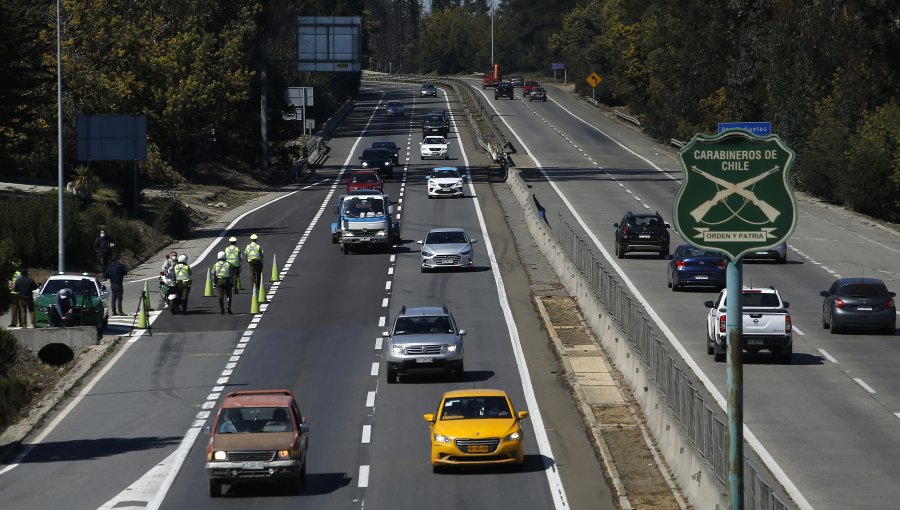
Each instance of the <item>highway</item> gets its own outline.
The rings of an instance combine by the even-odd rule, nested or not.
[[[285,504],[318,508],[613,508],[612,497],[566,387],[557,379],[558,365],[534,316],[528,284],[501,212],[483,175],[484,158],[453,127],[450,162],[422,162],[418,156],[419,122],[427,108],[459,109],[441,91],[437,99],[418,99],[418,86],[367,85],[354,110],[330,142],[330,159],[312,184],[242,218],[228,235],[258,234],[266,255],[265,277],[273,254],[283,263],[283,281],[272,285],[264,313],[251,317],[248,292],[235,297],[235,316],[220,316],[214,298],[202,298],[202,276],[196,277],[187,315],[160,314],[153,323],[153,334],[126,339],[110,359],[62,404],[43,432],[31,438],[15,462],[0,472],[0,494],[4,508],[283,508]],[[203,468],[207,436],[202,430],[224,393],[237,389],[288,388],[296,394],[311,429],[307,484],[300,497],[260,483],[228,487],[222,499],[210,500]],[[494,387],[507,390],[517,408],[526,410],[526,466],[521,472],[489,469],[433,475],[428,462],[428,435],[422,413],[433,412],[442,393],[448,389]],[[403,240],[390,253],[343,253],[331,242],[330,229],[341,176],[373,140],[393,140],[406,151],[385,191],[398,201]],[[444,305],[450,308],[461,327],[466,329],[466,379],[459,383],[428,376],[385,385],[380,336],[402,305]],[[472,271],[420,274],[416,241],[432,226],[461,226],[476,240],[476,268]],[[465,199],[429,200],[425,195],[425,169],[447,163],[473,170]],[[407,102],[407,117],[388,118],[376,106],[396,97]]]
[[[777,287],[790,305],[794,327],[794,352],[791,366],[775,364],[767,352],[745,356],[744,391],[746,424],[811,505],[817,509],[870,508],[896,508],[900,493],[900,348],[897,335],[861,334],[832,335],[821,327],[821,290],[826,290],[837,276],[869,276],[884,279],[891,290],[900,290],[900,237],[873,222],[806,199],[800,205],[798,227],[789,242],[788,264],[782,265],[766,262],[744,264],[744,284]],[[595,108],[552,86],[548,103],[522,101],[519,89],[516,101],[494,100],[490,90],[484,97],[499,114],[518,153],[513,158],[544,209],[551,227],[558,227],[558,214],[600,243],[594,252],[614,253],[614,227],[626,210],[658,210],[669,222],[681,172],[675,154],[629,127],[598,113]],[[721,394],[725,394],[725,366],[705,354],[705,301],[716,297],[712,291],[698,290],[674,294],[666,285],[666,262],[651,254],[630,254],[623,260],[610,258],[604,262],[634,284],[648,307],[654,311]],[[680,241],[673,228],[673,249]]]

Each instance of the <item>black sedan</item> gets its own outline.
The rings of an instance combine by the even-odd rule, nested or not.
[[[726,274],[727,260],[723,254],[698,248],[688,244],[683,244],[677,247],[669,262],[667,272],[667,285],[674,291],[678,291],[688,286],[703,286],[712,287],[719,290],[726,286]]]
[[[392,160],[394,165],[399,165],[399,148],[394,142],[390,141],[376,141],[372,143],[371,148],[376,149],[385,149],[391,152],[393,160]]]
[[[365,149],[360,157],[361,165],[364,169],[368,169],[377,170],[382,177],[392,177],[394,164],[393,154],[388,149],[373,148]]]
[[[842,278],[835,281],[829,289],[820,293],[824,298],[822,312],[822,324],[824,329],[829,329],[834,333],[853,328],[878,330],[888,334],[894,334],[896,329],[896,317],[895,292],[889,292],[884,282],[874,278]]]
[[[530,102],[539,100],[545,102],[547,99],[547,95],[546,90],[542,87],[538,86],[533,88],[532,88],[530,93],[528,97]]]

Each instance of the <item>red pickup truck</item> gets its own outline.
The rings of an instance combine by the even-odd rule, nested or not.
[[[502,76],[500,72],[499,65],[495,64],[492,70],[491,70],[483,74],[483,89],[490,88],[495,88],[498,82],[502,81]]]

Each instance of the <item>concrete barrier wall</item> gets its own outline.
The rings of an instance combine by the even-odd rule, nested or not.
[[[592,292],[589,284],[559,245],[543,220],[539,216],[531,193],[517,170],[512,169],[509,174],[507,182],[524,211],[528,228],[536,244],[545,256],[570,295],[579,303],[584,316],[626,381],[640,406],[649,428],[657,442],[657,447],[665,459],[675,480],[688,500],[695,508],[712,509],[728,508],[726,488],[716,477],[711,466],[696,450],[693,444],[683,432],[680,422],[674,417],[648,368],[632,349],[623,332]]]
[[[97,328],[93,326],[78,326],[63,328],[45,328],[13,329],[9,330],[16,338],[19,345],[37,353],[44,347],[50,344],[63,344],[72,349],[73,353],[86,346],[98,344]]]

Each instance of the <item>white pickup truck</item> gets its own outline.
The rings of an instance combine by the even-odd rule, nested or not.
[[[744,287],[742,294],[743,328],[742,340],[744,351],[755,353],[763,349],[769,350],[781,363],[790,364],[792,353],[792,323],[790,315],[787,310],[789,303],[782,300],[780,295],[774,287],[764,288],[752,288]],[[714,355],[715,362],[723,362],[726,358],[726,339],[727,335],[726,320],[726,299],[727,289],[723,289],[715,301],[706,301],[705,306],[710,309],[707,318],[707,354]]]

